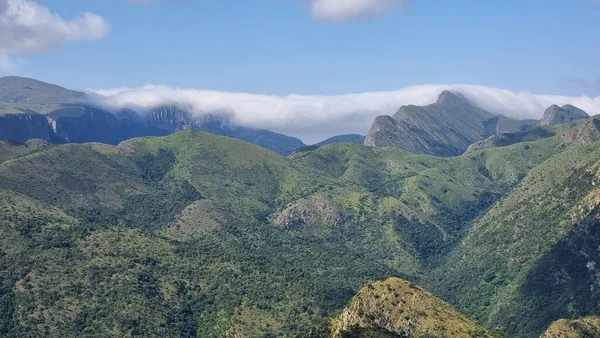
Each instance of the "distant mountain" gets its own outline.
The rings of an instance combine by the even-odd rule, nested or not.
[[[366,136],[361,135],[357,134],[348,134],[346,135],[340,135],[334,136],[318,143],[315,145],[320,146],[324,146],[329,144],[340,143],[352,143],[363,144],[366,137]]]
[[[557,105],[553,105],[547,108],[541,121],[540,120],[540,125],[544,126],[548,126],[572,122],[589,118],[589,115],[584,111],[578,108],[571,105],[565,105],[561,107]]]
[[[124,110],[112,113],[102,108],[84,103],[85,94],[33,79],[18,77],[2,77],[0,81],[0,140],[10,140],[24,142],[30,139],[42,139],[55,143],[70,143],[97,142],[116,144],[127,139],[143,136],[163,136],[176,131],[188,129],[196,129],[243,140],[260,146],[286,156],[304,145],[301,140],[266,130],[236,126],[225,116],[212,115],[200,117],[195,117],[184,109],[173,106],[160,106],[142,114],[131,110]]]
[[[494,337],[484,329],[477,327],[474,321],[459,313],[447,303],[413,283],[397,278],[389,278],[370,284],[363,288],[359,292],[344,309],[340,315],[331,320],[332,338],[355,337],[404,337],[425,338],[429,337],[482,338],[489,338]]]
[[[19,104],[38,104],[61,103],[71,102],[86,97],[83,93],[66,89],[56,85],[28,78],[13,76],[9,76],[0,78],[0,102]]]
[[[402,106],[394,116],[381,116],[376,118],[367,136],[364,144],[373,147],[399,147],[418,154],[427,154],[439,156],[456,156],[464,153],[471,144],[506,131],[517,131],[523,126],[534,124],[530,121],[519,122],[502,116],[496,116],[471,104],[464,98],[445,90],[440,95],[436,103],[426,106]]]
[[[273,132],[267,130],[237,126],[231,122],[227,115],[220,115],[210,114],[198,117],[194,117],[185,110],[174,106],[162,106],[153,109],[148,113],[148,117],[152,125],[166,131],[173,132],[180,130],[193,129],[204,131],[215,134],[239,139],[262,147],[273,151],[285,156],[290,154],[297,149],[305,145],[300,139]]]

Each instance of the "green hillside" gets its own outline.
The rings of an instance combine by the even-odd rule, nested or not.
[[[600,168],[600,147],[594,143],[582,146],[566,141],[558,146],[566,149],[545,161],[530,171],[520,185],[500,200],[484,215],[476,220],[467,236],[433,273],[429,285],[430,289],[439,293],[464,312],[473,316],[480,321],[513,337],[527,337],[542,330],[554,319],[576,317],[599,311],[595,262],[598,258],[598,237],[596,233],[600,190],[596,187],[597,175]],[[587,123],[576,128],[588,128]],[[566,133],[561,139],[565,139],[570,134]]]
[[[540,338],[592,338],[600,336],[600,317],[594,316],[571,320],[561,319],[553,322]]]
[[[356,144],[334,144],[284,157],[242,141],[189,130],[158,138],[134,138],[115,147],[101,144],[23,145],[0,143],[0,337],[328,337],[330,317],[337,316],[360,288],[377,279],[396,276],[424,285],[463,313],[508,336],[537,337],[553,320],[599,312],[594,262],[599,262],[595,217],[600,150],[595,120],[543,139],[474,151],[459,157],[443,158],[413,154],[397,148],[369,148]]]
[[[493,338],[491,334],[480,328],[472,321],[454,310],[451,306],[422,288],[410,282],[396,278],[388,278],[388,279],[372,283],[360,290],[339,316],[331,320],[332,337],[343,337],[364,336],[369,333],[381,337],[390,336],[424,338],[430,337],[481,338]]]

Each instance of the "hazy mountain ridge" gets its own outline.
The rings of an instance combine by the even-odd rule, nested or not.
[[[101,142],[115,144],[130,138],[142,136],[159,136],[178,131],[192,128],[239,139],[256,144],[286,156],[297,150],[305,150],[305,146],[299,139],[265,130],[235,126],[227,114],[211,114],[195,117],[186,108],[175,105],[158,106],[139,112],[128,109],[112,112],[85,102],[90,101],[85,94],[36,80],[17,77],[5,77],[0,80],[0,122],[0,139],[24,142],[33,138],[44,139],[54,143],[69,142]],[[317,146],[340,142],[363,143],[368,146],[397,146],[412,152],[442,156],[456,156],[462,154],[473,144],[506,132],[516,132],[539,123],[533,120],[514,120],[500,115],[496,116],[471,104],[462,96],[446,91],[441,93],[436,103],[426,106],[402,106],[393,117],[383,116],[376,118],[367,136],[353,135],[339,135],[321,142]],[[548,108],[541,124],[546,125],[575,121],[588,115],[569,104],[561,108],[556,105]]]
[[[69,90],[59,86],[32,79],[14,76],[8,76],[6,77],[0,77],[0,102],[6,102],[16,104],[38,104],[61,103],[68,103],[85,98],[85,94],[75,91]]]
[[[37,137],[55,143],[76,142],[99,142],[115,144],[128,139],[141,136],[161,136],[180,130],[191,128],[236,138],[256,144],[286,156],[304,145],[299,139],[290,137],[265,130],[240,127],[231,124],[227,116],[210,115],[196,118],[181,108],[174,106],[161,106],[140,114],[132,110],[123,110],[113,113],[87,102],[86,94],[70,90],[54,85],[31,79],[18,77],[5,77],[0,79],[0,102],[4,103],[0,108],[0,139],[24,142]]]

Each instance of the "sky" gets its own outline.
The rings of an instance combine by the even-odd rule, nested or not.
[[[343,95],[387,92],[390,108],[411,101],[393,99],[417,86],[428,85],[427,100],[419,97],[412,101],[432,102],[441,85],[470,85],[509,91],[513,96],[538,95],[568,96],[579,100],[589,98],[589,109],[600,111],[600,4],[597,0],[412,0],[112,0],[92,1],[70,0],[0,0],[0,75],[28,76],[74,89],[92,89],[113,94],[111,104],[123,103],[123,91],[114,88],[128,88],[135,93],[162,88],[161,95],[183,88],[205,94],[230,93],[249,93],[262,100],[287,98],[301,95],[314,106],[324,103],[322,96],[333,96],[333,101],[348,97]],[[270,121],[285,119],[291,110],[277,111],[277,103],[272,103]],[[543,110],[539,101],[522,116],[539,115]],[[365,109],[380,109],[371,102],[346,114],[356,114]],[[140,99],[129,94],[128,105]],[[333,114],[321,107],[315,114]],[[364,127],[342,129],[364,132]],[[297,103],[288,100],[284,107]],[[377,113],[394,113],[383,109]]]

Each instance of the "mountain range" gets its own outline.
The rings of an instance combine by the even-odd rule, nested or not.
[[[500,136],[505,133],[512,133],[525,130],[537,125],[549,126],[559,124],[572,122],[590,117],[585,112],[575,107],[568,105],[561,107],[554,105],[547,109],[542,120],[514,120],[501,115],[496,115],[476,107],[460,95],[445,91],[440,94],[436,103],[426,106],[402,106],[393,117],[387,116],[381,116],[376,118],[364,142],[365,146],[380,147],[400,147],[414,153],[441,156],[457,156],[464,153],[473,144],[492,137]]]
[[[29,139],[36,138],[42,139],[55,143],[68,143],[99,142],[115,144],[130,138],[144,136],[163,136],[176,131],[192,128],[239,139],[267,148],[283,155],[288,155],[298,148],[304,146],[302,140],[265,130],[237,126],[231,123],[226,114],[195,117],[188,110],[175,106],[159,106],[145,111],[123,110],[114,112],[92,104],[86,94],[32,79],[12,76],[0,78],[0,139],[24,142]]]
[[[263,147],[216,133],[241,132],[220,117],[206,116],[203,125],[215,133],[204,132],[177,106],[156,107],[147,116],[131,111],[111,112],[79,102],[81,95],[43,83],[16,88],[13,80],[3,80],[0,140],[0,337],[523,337],[585,337],[597,334],[600,311],[600,282],[597,266],[600,261],[600,120],[569,106],[550,106],[542,121],[514,121],[479,109],[457,94],[445,92],[434,105],[402,107],[394,117],[379,117],[362,145],[360,135],[345,136],[283,156]],[[141,136],[122,140],[133,130]]]
[[[32,79],[12,76],[0,78],[0,139],[22,142],[35,138],[43,139],[53,143],[66,143],[101,142],[115,145],[129,138],[144,136],[162,136],[185,129],[194,129],[239,139],[252,143],[286,156],[307,146],[301,140],[266,130],[239,126],[231,122],[230,116],[225,113],[213,113],[196,116],[184,107],[177,104],[158,106],[147,109],[110,111],[95,104],[85,93],[74,91]],[[504,133],[520,131],[537,125],[547,126],[575,121],[589,117],[584,111],[569,105],[561,107],[554,105],[548,108],[541,121],[531,120],[516,120],[491,113],[476,107],[460,95],[446,91],[441,93],[436,103],[426,106],[402,106],[393,117],[383,116],[376,118],[367,136],[355,134],[334,136],[310,147],[342,142],[361,143],[373,147],[399,147],[414,153],[441,156],[457,156],[465,152],[473,144]]]

